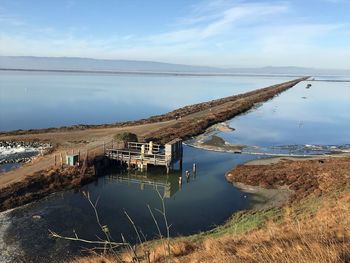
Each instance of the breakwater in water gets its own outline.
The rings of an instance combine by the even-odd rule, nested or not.
[[[152,140],[161,143],[165,143],[176,138],[181,138],[184,140],[200,134],[206,131],[206,129],[212,125],[225,121],[249,110],[258,104],[271,99],[282,92],[294,86],[300,82],[308,79],[308,77],[305,77],[260,89],[238,95],[231,96],[219,99],[192,105],[181,108],[167,114],[154,117],[151,117],[150,120],[154,119],[179,119],[176,123],[170,126],[159,129],[156,131],[152,131],[143,138],[146,142]]]
[[[254,104],[245,104],[243,110],[242,105],[236,107],[234,109],[241,108],[242,113],[243,112],[251,108],[255,103],[262,102],[295,85],[301,81],[308,79],[310,77],[304,77],[270,86],[265,88],[257,89],[253,91],[209,101],[185,106],[164,114],[152,116],[151,117],[134,121],[129,121],[113,123],[92,125],[88,124],[79,124],[70,126],[56,127],[40,129],[18,130],[12,131],[0,132],[0,136],[26,135],[31,134],[38,134],[52,132],[67,132],[91,129],[102,129],[122,127],[130,127],[134,126],[162,122],[182,118],[192,114],[198,113],[205,110],[209,110],[217,106],[230,102],[235,102],[241,100],[245,100],[248,98],[254,99],[250,101]],[[227,119],[234,116],[233,112],[231,112],[231,116],[228,116]],[[218,120],[212,124],[225,120],[225,118],[222,120]],[[157,138],[161,139],[159,135]]]
[[[54,132],[58,134],[49,134],[53,141],[58,137],[60,132],[64,132],[65,140],[67,141],[71,140],[70,133],[73,138],[75,132],[80,129],[96,128],[100,129],[104,128],[107,130],[118,125],[122,127],[126,126],[133,132],[133,126],[142,124],[162,122],[172,120],[169,124],[163,127],[153,127],[147,128],[147,133],[140,139],[144,141],[148,141],[152,140],[156,142],[165,143],[175,138],[187,139],[191,137],[203,133],[210,125],[227,120],[252,108],[257,104],[273,98],[280,93],[292,87],[301,81],[308,79],[305,77],[249,92],[197,104],[186,106],[165,114],[138,121],[118,124],[94,125],[86,125],[79,127],[75,126],[69,128],[70,132],[67,132],[66,128],[47,129],[10,132],[11,137],[15,139],[19,135],[21,136],[35,133],[35,137],[45,136],[46,132]],[[86,176],[84,172],[74,172],[74,176],[65,176],[65,181],[60,178],[61,171],[52,170],[52,166],[46,169],[41,168],[28,180],[23,183],[13,183],[6,188],[1,190],[0,193],[2,200],[6,200],[16,192],[16,198],[6,205],[6,208],[14,207],[18,204],[23,204],[42,197],[57,190],[58,191],[62,190],[67,187],[71,187],[69,180],[75,181],[78,187],[90,181],[94,176],[85,181]],[[42,179],[49,183],[41,184]],[[39,195],[35,194],[38,192],[42,193]],[[50,187],[50,191],[45,190]],[[24,188],[29,190],[23,191]],[[109,131],[114,133],[116,131]]]

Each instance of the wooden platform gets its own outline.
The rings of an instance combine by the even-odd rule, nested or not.
[[[182,141],[181,139],[176,139],[164,145],[154,144],[151,142],[148,143],[130,142],[127,143],[124,148],[119,148],[117,145],[113,144],[105,146],[105,156],[111,159],[116,160],[128,165],[128,167],[136,166],[141,169],[147,169],[147,165],[161,166],[165,166],[168,173],[175,163],[180,162],[180,169],[182,165],[182,158],[183,154]]]

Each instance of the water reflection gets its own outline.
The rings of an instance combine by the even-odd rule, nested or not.
[[[230,126],[237,130],[229,133],[221,133],[220,136],[232,143],[263,147],[272,147],[276,148],[287,145],[299,146],[312,145],[342,145],[350,143],[350,83],[344,82],[310,82],[306,81],[299,84],[283,93],[277,97],[261,105],[256,109],[234,119],[230,121]],[[313,85],[308,89],[304,88],[310,83]]]
[[[127,75],[91,74],[67,73],[31,72],[0,72],[0,130],[24,129],[50,127],[77,124],[97,124],[139,119],[166,112],[182,106],[240,93],[289,80],[291,77],[244,77],[240,76],[232,77],[201,76]]]
[[[208,230],[219,224],[223,223],[232,213],[249,207],[249,198],[245,198],[245,194],[234,187],[225,180],[224,173],[235,165],[253,159],[253,156],[211,152],[184,146],[183,171],[171,171],[168,176],[163,166],[158,169],[151,169],[143,173],[131,171],[122,173],[108,172],[105,176],[90,184],[83,187],[78,191],[67,191],[55,194],[32,204],[13,210],[9,215],[9,223],[6,227],[5,236],[6,247],[17,246],[17,250],[24,255],[27,261],[46,262],[53,260],[61,260],[68,256],[81,254],[82,244],[60,240],[53,240],[48,237],[48,228],[65,236],[73,236],[73,230],[85,239],[96,240],[96,235],[101,237],[93,211],[80,191],[88,191],[93,201],[99,200],[97,208],[103,225],[108,225],[114,239],[121,242],[121,232],[130,242],[135,242],[135,233],[124,213],[125,210],[143,232],[148,240],[158,236],[157,229],[147,207],[148,204],[152,209],[162,209],[157,190],[166,196],[165,201],[169,223],[172,224],[171,236],[186,235]],[[160,223],[160,227],[164,229],[161,215],[155,210],[155,216]],[[192,169],[193,163],[197,163],[197,175],[193,176]],[[186,170],[191,171],[190,181],[185,180]],[[184,179],[181,188],[177,180],[181,174]],[[32,217],[36,215],[40,215],[40,220]]]
[[[182,177],[182,171],[171,172],[171,175],[160,175],[159,172],[155,172],[155,170],[160,170],[154,167],[153,171],[149,172],[131,171],[118,174],[112,174],[105,177],[107,181],[106,183],[110,183],[109,180],[114,183],[128,187],[135,185],[137,186],[139,190],[146,191],[152,190],[157,191],[165,198],[171,198],[175,193],[181,189],[181,185],[179,182],[179,178]]]

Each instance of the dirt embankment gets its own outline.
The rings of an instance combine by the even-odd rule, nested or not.
[[[57,167],[42,171],[37,172],[31,176],[27,176],[24,180],[8,185],[10,186],[5,187],[0,190],[0,211],[2,211],[16,207],[42,198],[50,194],[58,191],[78,188],[97,179],[104,167],[103,162],[108,161],[104,159],[95,160],[94,163],[87,167],[81,167],[75,166],[71,167]]]
[[[307,77],[279,84],[238,95],[228,97],[198,104],[187,106],[169,113],[172,118],[176,116],[188,116],[177,121],[175,124],[164,127],[156,131],[152,131],[143,138],[147,141],[152,140],[161,143],[165,143],[176,138],[188,139],[204,132],[209,127],[217,123],[225,121],[251,109],[254,105],[268,100],[282,92],[294,86],[301,81],[307,79]]]
[[[0,211],[2,211],[31,202],[31,201],[39,199],[51,193],[64,189],[78,187],[84,182],[88,181],[94,176],[90,171],[82,176],[79,169],[76,166],[63,169],[53,169],[36,173],[32,176],[26,177],[23,181],[15,183],[0,190]]]
[[[63,180],[60,184],[50,184],[61,174],[59,171],[51,172],[52,161],[56,152],[86,150],[90,147],[101,147],[104,141],[113,138],[116,132],[125,131],[133,132],[138,134],[140,138],[147,141],[152,140],[158,142],[164,143],[176,138],[186,139],[192,136],[202,133],[210,126],[216,123],[224,121],[250,109],[257,103],[263,102],[292,87],[306,78],[302,78],[260,89],[242,94],[184,107],[163,115],[155,116],[148,119],[132,122],[104,125],[83,125],[61,128],[21,131],[0,134],[0,139],[13,140],[29,140],[32,138],[42,141],[48,141],[55,146],[56,151],[49,156],[45,156],[33,163],[27,164],[15,171],[11,171],[1,175],[0,182],[0,196],[1,205],[7,199],[11,199],[11,194],[19,197],[7,202],[6,208],[15,206],[17,199],[19,204],[40,198],[46,194],[69,187],[69,182],[81,178],[85,178],[84,174],[76,174],[72,171],[72,175],[62,176]],[[35,189],[29,193],[26,192],[25,188]],[[118,125],[122,127],[127,126],[127,128],[116,128]],[[36,189],[39,184],[40,188]],[[36,194],[36,191],[41,193]],[[10,181],[12,184],[8,185]]]
[[[305,77],[279,84],[278,84],[241,94],[230,96],[223,98],[201,103],[186,106],[164,114],[149,117],[149,118],[133,121],[129,121],[109,124],[93,125],[81,124],[69,126],[47,128],[43,129],[18,130],[6,132],[0,132],[0,136],[22,135],[35,134],[54,132],[65,132],[89,129],[99,129],[134,126],[167,121],[179,118],[202,111],[207,110],[213,107],[226,103],[248,98],[254,96],[253,100],[257,99],[256,103],[264,101],[289,88],[292,87],[301,81],[308,79],[310,77]],[[161,136],[157,136],[157,138],[161,138]],[[247,109],[242,109],[242,112]],[[216,121],[220,122],[221,120]]]
[[[343,176],[350,177],[350,157],[339,157],[337,158],[328,158],[322,159],[293,161],[291,160],[284,160],[268,165],[239,165],[227,173],[226,176],[227,180],[234,183],[237,182],[247,185],[258,186],[265,188],[270,188],[287,187],[294,192],[290,198],[290,202],[298,201],[309,195],[321,196],[323,191],[327,191],[331,184],[335,188],[339,182],[343,182]]]

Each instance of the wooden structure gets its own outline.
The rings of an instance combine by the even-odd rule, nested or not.
[[[175,163],[180,162],[180,168],[182,168],[182,154],[183,156],[182,139],[176,139],[164,145],[154,144],[152,141],[147,143],[131,142],[126,143],[126,147],[122,149],[114,148],[113,142],[109,145],[105,145],[104,149],[106,158],[107,157],[110,159],[116,160],[122,163],[127,164],[129,168],[133,166],[141,169],[147,169],[147,165],[161,166],[165,166],[168,174],[170,168],[173,169]]]

